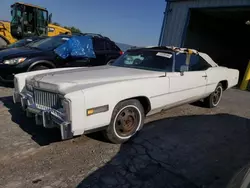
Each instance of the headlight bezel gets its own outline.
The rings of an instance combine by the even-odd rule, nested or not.
[[[33,92],[34,90],[33,86],[29,84],[26,83],[25,87],[27,91]]]
[[[14,58],[6,60],[3,61],[3,64],[8,65],[16,65],[21,63],[25,61],[26,59],[26,57],[17,57],[19,58]]]
[[[66,119],[64,120],[71,122],[72,119],[71,114],[71,110],[70,106],[71,102],[69,99],[65,98],[61,98],[61,100],[60,100],[63,111],[64,115],[65,113],[65,117]]]
[[[18,80],[15,76],[13,81],[14,85],[14,90],[19,92],[19,89]]]

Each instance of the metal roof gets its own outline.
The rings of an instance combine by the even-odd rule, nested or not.
[[[205,11],[211,15],[214,13],[207,11],[212,9],[216,11],[218,15],[220,11],[219,8],[236,9],[250,7],[250,0],[167,0],[166,7],[164,14],[164,18],[162,26],[161,33],[159,41],[159,45],[164,45],[183,46],[185,41],[186,33],[189,24],[190,18],[190,14],[191,10],[200,10]],[[229,17],[229,19],[235,19],[235,13],[234,16]],[[243,21],[246,22],[249,18]],[[229,13],[228,16],[233,15]],[[241,13],[237,13],[238,16]]]
[[[24,5],[36,8],[47,11],[47,9],[42,7],[31,4],[21,2],[17,2],[12,5],[19,4]]]

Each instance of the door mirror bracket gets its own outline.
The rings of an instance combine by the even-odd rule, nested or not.
[[[180,72],[181,76],[183,76],[185,71],[186,73],[188,70],[188,66],[186,65],[182,65],[180,68]]]

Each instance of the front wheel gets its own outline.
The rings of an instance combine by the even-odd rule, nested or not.
[[[222,97],[223,89],[223,88],[221,83],[219,83],[216,88],[215,91],[206,98],[204,100],[205,105],[209,108],[213,108],[217,106],[218,106],[219,103]]]
[[[141,129],[144,123],[145,113],[144,115],[144,110],[141,104],[138,100],[132,99],[131,100],[127,100],[119,103],[120,104],[117,104],[113,112],[110,125],[108,127],[104,132],[104,133],[107,139],[113,143],[114,143],[118,144],[123,143],[130,139],[135,133]]]
[[[49,67],[41,65],[37,65],[34,67],[29,71],[33,71],[44,70],[49,69]]]

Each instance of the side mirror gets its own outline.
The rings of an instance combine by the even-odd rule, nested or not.
[[[49,14],[48,23],[50,23],[52,22],[52,13]]]
[[[182,76],[185,74],[183,73],[188,71],[188,66],[187,65],[182,65],[180,68],[181,77]]]

